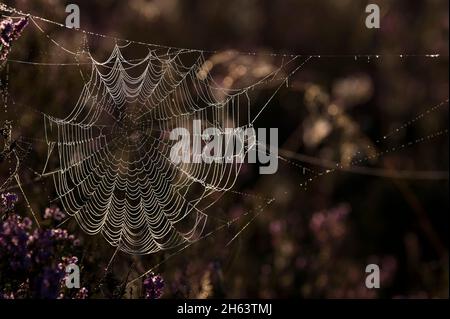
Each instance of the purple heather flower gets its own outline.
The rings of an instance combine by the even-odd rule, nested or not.
[[[88,289],[84,287],[82,287],[77,293],[75,297],[75,299],[87,299],[88,297]]]
[[[15,204],[18,200],[18,196],[16,194],[12,193],[7,193],[5,194],[1,194],[0,198],[1,198],[0,206],[4,209],[8,211],[13,209]]]
[[[26,26],[28,25],[28,17],[23,17],[25,18],[20,18],[17,22],[13,22],[12,18],[7,18],[1,21],[0,22],[0,61],[5,60],[11,49],[12,43],[18,39]]]
[[[44,219],[52,219],[55,221],[59,221],[63,220],[66,216],[58,207],[52,207],[50,208],[46,208],[45,211],[44,215]]]
[[[61,261],[58,265],[58,268],[65,271],[67,265],[68,266],[70,264],[77,264],[78,262],[78,258],[76,256],[73,256],[69,257],[62,257],[62,263]]]
[[[23,18],[22,18],[14,24],[14,29],[11,35],[12,39],[12,40],[16,40],[21,34],[25,28],[28,24],[28,16]]]
[[[5,215],[4,220],[0,222],[0,298],[57,298],[63,294],[64,287],[61,283],[66,275],[65,264],[78,263],[78,258],[72,255],[62,258],[59,264],[57,257],[74,250],[76,238],[64,229],[32,229],[32,222],[28,217],[22,218],[15,213]],[[17,196],[10,194],[2,194],[0,204],[4,207],[12,207],[12,203],[16,202]],[[68,297],[81,298],[87,298],[87,289],[83,289],[76,294],[69,294]]]
[[[144,288],[145,292],[145,298],[148,299],[159,299],[162,295],[163,294],[164,282],[163,278],[159,275],[149,274],[146,278],[143,283]]]

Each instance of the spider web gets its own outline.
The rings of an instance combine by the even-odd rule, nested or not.
[[[57,117],[39,111],[44,119],[45,142],[48,148],[42,173],[30,168],[37,176],[36,181],[48,176],[53,179],[58,201],[69,215],[74,218],[85,232],[91,235],[100,234],[116,249],[132,254],[148,254],[172,248],[186,242],[194,243],[202,236],[209,216],[204,212],[235,186],[246,153],[259,142],[244,140],[238,142],[241,148],[237,153],[226,149],[235,147],[233,140],[225,141],[223,155],[215,156],[213,163],[200,162],[175,164],[170,160],[170,152],[176,141],[170,140],[169,135],[174,128],[192,128],[193,120],[200,121],[202,130],[211,126],[222,132],[229,128],[236,130],[250,128],[288,78],[300,69],[311,57],[283,56],[280,65],[269,70],[256,82],[243,88],[222,88],[212,77],[206,56],[213,52],[167,47],[113,38],[116,43],[109,57],[103,61],[96,60],[90,53],[86,42],[82,52],[75,52],[60,45],[34,19],[64,27],[58,23],[31,15],[30,20],[40,33],[67,54],[74,55],[78,67],[80,56],[87,57],[91,69],[88,81],[79,69],[85,83],[76,104],[66,117]],[[281,83],[262,107],[251,104],[249,90],[269,82]],[[131,44],[148,47],[145,58],[127,59],[122,52]],[[298,58],[305,60],[287,75],[281,70]],[[21,15],[25,13],[2,5],[2,10]],[[57,155],[57,168],[49,169],[51,157]],[[87,36],[109,37],[81,30]],[[23,192],[19,175],[15,174],[17,186]],[[270,151],[264,144],[258,150]],[[118,41],[128,43],[119,47]],[[19,145],[27,139],[21,137]]]
[[[62,119],[44,113],[45,142],[48,146],[48,156],[41,177],[49,176],[53,178],[59,201],[67,212],[75,218],[83,230],[89,234],[101,233],[108,242],[119,250],[133,254],[148,254],[172,248],[184,243],[193,243],[212,233],[203,235],[208,216],[205,210],[221,199],[220,193],[229,192],[235,184],[242,165],[239,161],[224,164],[225,157],[214,163],[195,163],[176,165],[170,161],[169,154],[174,142],[168,138],[168,133],[176,127],[191,128],[192,120],[200,120],[202,127],[228,128],[243,128],[252,127],[255,120],[264,110],[281,85],[263,105],[253,105],[248,92],[261,83],[287,80],[312,57],[317,58],[322,56],[283,55],[283,60],[280,66],[252,85],[241,89],[225,89],[216,84],[208,69],[205,55],[212,52],[173,48],[125,40],[129,44],[137,44],[149,47],[148,55],[141,59],[126,59],[123,53],[124,47],[116,45],[111,54],[105,61],[99,62],[88,53],[89,63],[92,67],[77,103],[69,115]],[[281,75],[281,70],[299,57],[305,60],[290,73]],[[317,178],[343,168],[336,164],[334,168],[312,175],[302,187]],[[58,158],[58,169],[47,172],[47,164],[51,155],[56,153]],[[66,53],[79,55],[63,47],[47,35],[35,20],[31,19],[35,26]],[[194,62],[185,63],[184,55],[190,55]],[[87,35],[107,37],[82,30]],[[298,167],[299,163],[279,159]],[[38,18],[42,21],[60,25],[55,22]],[[244,154],[249,151],[249,147],[243,147]],[[379,55],[367,55],[368,59]],[[435,54],[424,56],[434,58]]]
[[[122,53],[122,48],[116,45],[108,59],[103,62],[96,61],[91,55],[92,67],[90,77],[83,89],[76,105],[67,117],[61,118],[44,115],[46,143],[49,147],[49,155],[56,151],[59,161],[59,169],[42,175],[52,174],[59,200],[67,213],[74,217],[85,232],[92,235],[101,233],[110,244],[123,251],[134,254],[146,254],[172,248],[182,243],[196,240],[203,231],[208,216],[203,211],[221,197],[211,197],[215,192],[225,192],[231,189],[235,183],[242,165],[242,161],[225,158],[227,151],[211,163],[174,164],[170,159],[170,151],[175,142],[169,139],[169,132],[175,128],[190,128],[194,120],[200,120],[202,127],[215,127],[223,132],[225,128],[242,128],[251,127],[255,118],[251,117],[249,91],[255,84],[244,89],[226,90],[216,85],[209,72],[205,72],[205,58],[203,53],[197,53],[193,65],[185,65],[180,57],[182,50],[177,50],[158,55],[155,50],[150,50],[145,58],[138,61],[127,61]],[[232,157],[242,156],[250,150],[245,141],[240,141],[243,147],[242,151]],[[279,72],[278,68],[260,81],[266,80]],[[232,148],[234,144],[228,143],[225,148]]]

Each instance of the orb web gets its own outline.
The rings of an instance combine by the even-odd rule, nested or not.
[[[101,233],[110,244],[123,251],[134,254],[146,254],[172,248],[186,241],[193,241],[203,232],[208,215],[203,211],[221,197],[213,196],[216,192],[225,192],[233,187],[242,165],[242,161],[225,162],[225,153],[219,161],[209,162],[174,164],[170,159],[170,151],[175,141],[169,139],[169,132],[175,128],[192,128],[193,120],[200,121],[202,128],[213,127],[220,129],[252,126],[250,110],[242,110],[243,105],[250,109],[248,90],[252,88],[226,90],[215,84],[210,74],[204,71],[205,58],[203,53],[197,53],[195,62],[186,66],[180,57],[182,51],[159,55],[152,49],[144,59],[127,61],[120,47],[116,45],[109,58],[102,63],[92,58],[91,74],[74,108],[67,117],[61,118],[45,115],[45,133],[49,151],[58,153],[59,167],[53,175],[54,183],[59,200],[67,213],[75,218],[85,232],[91,235]]]

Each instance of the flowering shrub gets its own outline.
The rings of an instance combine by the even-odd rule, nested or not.
[[[16,194],[12,193],[8,193],[4,194],[1,194],[0,197],[1,201],[0,202],[0,209],[7,211],[11,210],[14,208],[14,204],[17,202],[18,198]]]
[[[58,228],[44,229],[33,229],[33,222],[27,217],[23,218],[12,211],[17,198],[15,194],[1,194],[1,211],[3,218],[0,228],[0,298],[86,298],[88,290],[84,288],[76,291],[65,287],[66,266],[70,263],[77,263],[79,259],[73,255],[79,252],[79,241],[65,229]]]
[[[20,18],[17,22],[13,22],[12,18],[7,18],[1,21],[0,22],[0,62],[6,59],[11,49],[13,42],[19,38],[21,34],[24,29],[28,24],[28,17],[23,17],[25,18]]]
[[[78,257],[81,251],[81,241],[65,229],[51,226],[62,221],[67,216],[59,208],[54,206],[45,209],[43,217],[47,226],[43,228],[33,229],[33,223],[29,217],[22,218],[15,211],[15,205],[19,197],[13,193],[0,194],[0,215],[2,219],[0,226],[0,299],[34,298],[55,299],[86,299],[96,290],[85,287],[77,289],[70,289],[65,286],[66,272],[66,267],[70,264],[80,265]],[[160,275],[150,274],[143,280],[143,298],[150,299],[157,299],[161,297],[164,289],[164,280]],[[123,284],[110,273],[106,277],[106,286],[111,286],[109,290],[117,292],[110,296],[110,298],[124,298]],[[108,297],[104,292],[99,297]]]
[[[159,299],[162,295],[164,286],[164,282],[163,278],[159,275],[149,274],[146,278],[143,283],[144,288],[145,292],[145,298],[148,299]]]

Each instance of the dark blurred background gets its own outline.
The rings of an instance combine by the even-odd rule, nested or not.
[[[313,1],[203,0],[70,1],[81,8],[81,28],[122,38],[177,47],[215,51],[206,55],[213,64],[217,81],[225,86],[245,86],[258,79],[257,75],[239,76],[234,70],[242,65],[251,70],[264,66],[277,67],[282,61],[280,54],[322,55],[306,63],[276,95],[255,125],[263,127],[279,127],[280,160],[277,175],[259,176],[255,167],[245,167],[234,192],[229,192],[207,214],[229,220],[242,215],[239,221],[171,257],[154,270],[165,278],[166,286],[164,297],[208,298],[217,297],[345,298],[448,297],[448,160],[448,133],[429,139],[430,134],[448,129],[448,102],[398,132],[394,130],[448,98],[448,1]],[[10,97],[6,113],[1,113],[0,120],[13,119],[15,136],[37,137],[20,172],[25,191],[35,211],[43,211],[54,194],[51,181],[33,182],[33,171],[44,165],[48,145],[41,142],[43,126],[39,111],[59,116],[68,113],[76,102],[83,85],[78,67],[55,65],[31,65],[10,61],[8,67]],[[74,63],[74,58],[50,41],[31,23],[9,56],[10,60],[62,63]],[[69,226],[83,238],[88,281],[97,282],[114,251],[101,239],[82,235],[72,220]],[[114,276],[120,280],[134,277],[162,261],[174,252],[138,257],[118,253],[112,267]],[[55,0],[5,1],[23,11],[64,23],[66,2]],[[38,21],[50,37],[73,52],[85,48],[83,34]],[[88,36],[86,40],[93,55],[100,58],[108,56],[115,42]],[[374,262],[381,267],[381,289],[365,289],[365,266]],[[368,3],[378,3],[381,9],[381,29],[367,29],[365,8]],[[255,105],[263,105],[280,83],[275,81],[257,89],[252,99]],[[340,162],[344,169],[317,177],[318,173],[333,167]],[[426,139],[403,149],[401,145],[422,138]],[[2,180],[7,177],[8,169],[3,166],[0,171]],[[255,55],[237,54],[228,50],[259,53]],[[393,147],[398,150],[379,156],[375,155]],[[384,135],[394,131],[388,139],[376,142]],[[423,56],[439,53],[437,59]],[[243,229],[229,246],[228,241]],[[82,64],[81,69],[87,72],[88,66]],[[222,52],[231,52],[223,59]],[[368,58],[360,55],[380,55]],[[20,204],[26,212],[26,202]],[[351,163],[359,160],[357,167]]]

